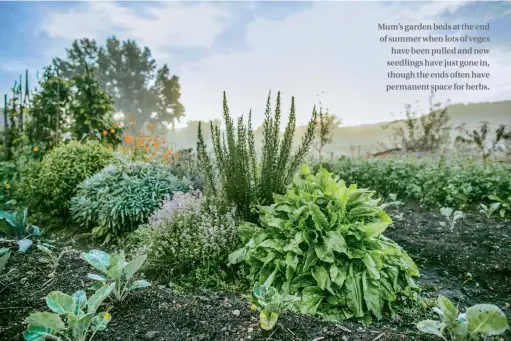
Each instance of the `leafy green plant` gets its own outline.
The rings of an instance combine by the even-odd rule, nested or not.
[[[446,297],[439,295],[437,302],[437,306],[432,309],[440,316],[440,321],[432,320],[425,320],[418,323],[417,327],[421,332],[432,334],[447,340],[445,334],[453,341],[466,341],[479,340],[479,337],[491,336],[503,334],[508,327],[508,322],[506,316],[497,306],[489,304],[478,304],[466,309],[465,313],[459,314],[458,308]]]
[[[208,195],[216,196],[220,194],[225,195],[228,201],[235,205],[240,216],[245,220],[255,221],[257,217],[252,214],[250,206],[255,201],[263,204],[271,204],[273,193],[283,193],[287,184],[310,148],[315,134],[317,115],[316,109],[313,110],[312,117],[307,126],[307,130],[296,153],[292,154],[292,143],[296,125],[294,98],[292,98],[289,120],[282,139],[280,135],[280,122],[281,118],[280,99],[280,91],[277,95],[276,107],[273,115],[271,109],[270,94],[268,97],[262,134],[263,138],[260,165],[258,162],[255,147],[255,139],[251,119],[251,111],[248,116],[248,125],[244,124],[242,116],[238,118],[237,131],[230,115],[225,91],[223,101],[223,116],[226,127],[225,133],[220,133],[220,126],[214,126],[211,120],[211,131],[215,158],[213,163],[208,153],[202,132],[201,124],[199,123],[197,132],[198,138],[197,143],[198,163],[204,174],[204,189]]]
[[[275,205],[258,207],[261,226],[249,223],[240,224],[238,234],[245,246],[229,255],[229,264],[245,261],[250,267],[249,279],[259,284],[265,283],[274,287],[282,294],[295,295],[301,299],[292,307],[304,314],[316,315],[327,320],[340,320],[354,317],[368,323],[373,315],[380,319],[386,311],[393,315],[393,304],[400,298],[415,298],[417,286],[411,277],[420,275],[412,259],[396,243],[381,234],[393,221],[378,204],[380,200],[372,198],[375,192],[365,189],[358,189],[356,185],[346,186],[344,182],[321,167],[315,176],[311,174],[308,166],[304,164],[300,173],[296,175],[286,194],[274,196]]]
[[[135,258],[128,262],[126,262],[124,252],[110,254],[110,255],[100,250],[92,250],[86,253],[82,253],[82,258],[88,262],[91,266],[103,273],[102,275],[94,274],[88,274],[88,277],[93,280],[103,283],[113,283],[114,285],[113,292],[115,300],[121,301],[133,290],[150,286],[151,284],[144,280],[138,280],[131,282],[135,273],[142,267],[148,255],[142,255]]]
[[[39,227],[32,225],[27,222],[28,210],[25,208],[12,212],[0,211],[0,231],[16,241],[19,247],[19,252],[26,252],[34,242],[28,237],[40,235],[40,231]]]
[[[499,204],[497,208],[500,208],[499,213],[500,217],[503,218],[505,217],[507,213],[511,213],[511,196],[506,199],[508,200],[504,200],[499,197],[500,196],[493,195],[489,195],[488,198],[490,200],[495,201]]]
[[[294,303],[299,301],[301,299],[294,295],[284,294],[280,294],[276,288],[272,287],[267,287],[266,284],[260,285],[255,284],[253,291],[251,301],[253,304],[254,310],[260,311],[260,325],[263,330],[272,330],[275,326],[278,320],[279,315],[289,309]]]
[[[496,211],[500,208],[500,202],[495,202],[489,205],[483,204],[481,202],[480,207],[480,211],[478,212],[485,214],[486,218],[491,218]]]
[[[441,214],[445,217],[449,224],[449,227],[451,231],[454,229],[456,222],[464,217],[464,213],[461,211],[455,211],[451,208],[447,207],[442,207],[440,210]],[[446,226],[446,222],[440,222],[440,226],[444,227]]]
[[[106,329],[107,325],[111,319],[111,315],[107,312],[96,313],[101,304],[110,294],[114,288],[115,284],[112,284],[101,287],[88,299],[84,291],[78,291],[72,294],[71,296],[59,291],[50,292],[46,297],[46,303],[48,307],[52,312],[37,312],[30,315],[26,320],[28,327],[23,336],[26,341],[41,341],[49,339],[60,341],[91,341],[97,332]]]
[[[89,142],[83,143],[76,141],[72,141],[67,144],[54,149],[44,157],[42,163],[34,163],[22,173],[18,190],[21,198],[28,203],[30,208],[43,213],[67,218],[71,197],[75,194],[77,186],[88,177],[93,175],[111,162],[114,154],[98,142]]]
[[[94,235],[105,238],[105,242],[124,233],[134,231],[141,223],[146,223],[149,216],[158,206],[165,197],[170,197],[177,191],[185,192],[189,190],[191,184],[188,180],[180,179],[173,175],[171,166],[159,163],[135,162],[127,162],[121,159],[114,164],[110,165],[86,180],[78,186],[77,195],[71,199],[71,214],[73,221],[83,228],[93,227]]]

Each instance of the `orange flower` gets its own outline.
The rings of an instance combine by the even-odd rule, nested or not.
[[[169,156],[169,154],[165,153],[167,154],[163,154],[165,155],[163,156],[165,160],[167,160]]]
[[[133,121],[136,121],[136,117],[134,115],[132,118]]]
[[[158,148],[160,146],[160,142],[156,141],[153,143],[153,147],[156,148]]]
[[[180,156],[180,153],[176,153],[175,156],[176,158]]]
[[[138,135],[141,136],[142,134],[142,132],[138,132]]]
[[[143,147],[144,151],[148,151],[148,146],[147,145]]]
[[[153,129],[154,125],[150,123],[148,125],[148,129],[151,130]]]
[[[130,117],[130,114],[128,113],[127,112],[126,116],[129,120]]]
[[[149,157],[146,158],[147,161],[151,161],[151,158]]]
[[[135,122],[131,122],[131,124],[130,122],[131,126],[135,126]]]
[[[8,189],[12,188],[11,187],[11,185],[9,184],[5,184],[5,188]]]
[[[105,137],[108,133],[107,130],[103,130],[103,134]]]
[[[37,146],[33,148],[34,153],[35,152],[38,152],[39,150],[39,149]]]
[[[111,128],[113,129],[110,129],[110,131],[112,134],[115,133],[115,129]]]
[[[127,135],[126,137],[125,135],[124,142],[128,144],[133,144],[133,137],[129,135]]]

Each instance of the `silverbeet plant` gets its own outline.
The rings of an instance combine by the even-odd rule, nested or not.
[[[460,314],[457,307],[446,297],[439,295],[437,302],[437,306],[432,309],[440,316],[440,321],[432,320],[425,320],[418,323],[417,328],[422,332],[435,335],[445,340],[460,341],[474,341],[479,340],[479,337],[502,335],[508,328],[508,322],[506,316],[497,306],[489,304],[478,304],[471,307],[467,308],[465,313]]]
[[[104,284],[105,283],[114,283],[115,286],[112,292],[116,301],[121,301],[133,290],[150,286],[151,284],[144,280],[138,280],[131,282],[135,273],[142,267],[148,255],[141,255],[133,259],[129,262],[126,262],[124,252],[108,254],[100,250],[92,250],[86,253],[82,253],[82,258],[88,262],[92,266],[96,269],[102,272],[102,274],[88,274],[89,278]]]
[[[312,175],[308,166],[304,165],[284,195],[274,195],[275,204],[268,206],[258,206],[261,226],[249,223],[239,224],[238,234],[245,246],[229,255],[229,264],[245,261],[250,268],[249,279],[260,285],[266,282],[266,287],[274,286],[280,294],[294,295],[300,299],[291,308],[303,314],[315,315],[324,319],[337,321],[353,318],[365,323],[370,323],[373,315],[377,318],[382,318],[384,313],[394,314],[393,306],[398,302],[416,298],[418,288],[412,277],[419,276],[418,270],[412,259],[396,243],[381,234],[393,221],[378,204],[380,200],[371,198],[375,192],[364,189],[358,189],[356,185],[349,186],[321,167],[316,175]]]
[[[28,327],[23,336],[26,341],[42,341],[46,340],[67,341],[91,341],[97,332],[106,329],[107,325],[111,319],[111,315],[107,312],[96,313],[99,307],[106,297],[110,295],[115,285],[111,284],[99,288],[88,300],[85,291],[78,291],[71,295],[71,296],[59,291],[54,291],[49,293],[46,298],[46,303],[48,307],[52,312],[37,312],[30,315],[26,320]]]

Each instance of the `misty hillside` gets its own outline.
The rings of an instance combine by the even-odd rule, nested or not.
[[[386,122],[381,123],[346,127],[340,127],[335,130],[333,138],[334,142],[324,148],[326,155],[332,152],[336,155],[357,153],[374,152],[387,148],[393,148],[389,138],[393,128],[383,129]],[[482,121],[488,121],[491,125],[491,130],[496,129],[499,124],[511,124],[511,100],[507,101],[475,103],[469,104],[455,104],[448,107],[451,127],[455,128],[461,124],[466,123],[468,129],[476,129]],[[187,126],[168,134],[168,137],[177,148],[194,148],[196,141],[195,133],[197,128],[198,121],[190,121]],[[305,127],[297,127],[297,131],[295,135],[295,144],[298,144],[305,131]],[[209,140],[209,122],[203,129],[206,136],[206,140]],[[256,139],[261,137],[260,128],[256,132]],[[453,131],[453,136],[457,133]]]

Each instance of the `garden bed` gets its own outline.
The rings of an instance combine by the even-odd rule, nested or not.
[[[415,327],[415,323],[426,316],[431,317],[430,309],[421,306],[404,308],[393,320],[387,318],[368,327],[351,322],[333,323],[319,321],[313,318],[287,313],[281,316],[275,331],[262,331],[258,326],[258,314],[250,310],[248,302],[239,294],[197,290],[193,293],[180,293],[167,283],[153,283],[152,287],[134,293],[123,302],[111,307],[112,320],[107,329],[94,337],[95,341],[126,341],[145,340],[168,341],[188,340],[192,341],[207,340],[269,340],[326,340],[366,340],[371,341],[394,340],[433,340],[433,338],[419,333]],[[402,208],[388,209],[395,223],[384,234],[393,239],[409,253],[419,266],[422,276],[419,281],[423,289],[422,297],[435,299],[439,293],[451,298],[463,307],[478,303],[493,303],[499,307],[511,318],[511,240],[511,222],[469,214],[455,225],[453,231],[439,225],[443,219],[440,213],[423,210],[412,205]],[[61,248],[69,246],[75,250],[63,256],[55,273],[51,275],[46,265],[39,262],[42,253],[34,247],[26,254],[13,253],[5,271],[12,271],[0,286],[0,340],[12,341],[23,340],[22,333],[27,326],[22,322],[34,310],[46,310],[43,298],[49,291],[58,290],[69,293],[88,286],[90,282],[85,275],[91,270],[79,256],[79,252],[97,248],[86,236],[70,238],[66,235],[57,234],[53,243]],[[511,338],[511,334],[508,330],[501,338],[506,340]],[[403,214],[402,220],[397,218],[399,212]]]

